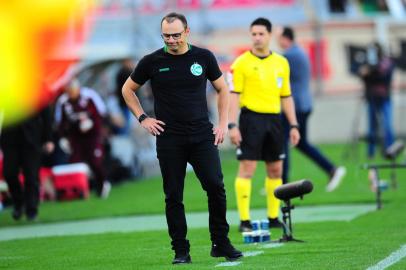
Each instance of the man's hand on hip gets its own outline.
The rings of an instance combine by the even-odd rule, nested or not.
[[[155,136],[158,135],[160,135],[164,130],[163,125],[164,127],[165,123],[161,121],[154,118],[148,117],[141,122],[141,126],[145,129],[151,134]]]

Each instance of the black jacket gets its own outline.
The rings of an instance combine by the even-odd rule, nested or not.
[[[50,107],[46,107],[46,108],[20,123],[4,128],[1,133],[0,138],[1,147],[4,148],[10,145],[23,144],[28,144],[33,146],[39,151],[41,151],[42,146],[45,142],[52,141],[52,127]],[[5,114],[5,119],[7,116]]]

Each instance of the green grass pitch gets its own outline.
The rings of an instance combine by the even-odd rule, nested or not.
[[[259,251],[264,252],[258,256],[244,257],[239,265],[225,268],[238,269],[365,269],[376,264],[406,243],[406,170],[399,170],[397,174],[398,182],[397,190],[390,189],[383,193],[383,209],[360,216],[349,222],[332,221],[294,224],[294,236],[306,243],[286,243],[279,247],[270,248],[262,244],[247,245],[242,243],[242,239],[235,226],[230,227],[230,237],[235,245],[244,252]],[[49,237],[4,241],[0,241],[0,269],[197,269],[213,269],[224,260],[209,257],[210,245],[208,229],[189,229],[188,236],[191,242],[191,253],[193,264],[185,266],[174,266],[170,265],[173,255],[169,243],[169,238],[165,230],[157,231],[122,233],[110,233],[76,236]],[[164,205],[161,179],[157,177],[143,181],[128,182],[119,186],[115,186],[108,200],[102,200],[92,197],[85,201],[63,202],[48,202],[41,205],[39,223],[47,223],[96,218],[148,214],[163,214]],[[293,155],[292,179],[306,178],[313,181],[315,188],[303,201],[296,199],[292,201],[296,205],[311,205],[375,203],[375,196],[369,189],[366,171],[360,169],[360,165],[366,160],[341,159],[343,145],[325,145],[321,149],[337,163],[347,166],[347,175],[342,184],[334,193],[324,192],[327,177],[320,169],[295,151]],[[198,211],[207,211],[207,199],[193,173],[187,175],[185,191],[185,204],[187,212]],[[233,183],[237,165],[232,153],[224,152],[222,158],[229,209],[235,209],[235,201]],[[260,194],[264,183],[264,167],[260,165],[254,178],[252,208],[265,208],[265,197]],[[0,230],[12,226],[23,226],[32,225],[24,221],[14,222],[10,216],[10,210],[0,211]],[[406,258],[386,269],[406,269]],[[272,229],[272,239],[278,238],[282,232]],[[382,178],[389,179],[390,172],[382,172]]]

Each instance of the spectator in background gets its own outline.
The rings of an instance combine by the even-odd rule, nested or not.
[[[102,198],[107,198],[111,188],[111,184],[105,178],[105,171],[103,167],[103,139],[102,126],[103,118],[106,113],[106,108],[104,102],[96,91],[90,88],[82,87],[77,79],[73,79],[66,87],[66,92],[60,96],[57,102],[55,110],[55,118],[62,138],[63,145],[71,151],[70,163],[83,162],[87,163],[93,172],[95,177],[96,191],[98,196]]]
[[[326,172],[330,179],[326,187],[326,191],[330,192],[337,188],[341,182],[346,172],[345,167],[337,167],[314,146],[308,141],[307,126],[308,119],[312,111],[312,99],[309,85],[311,76],[310,69],[310,63],[308,58],[304,51],[296,44],[293,29],[289,27],[285,27],[279,37],[279,45],[284,51],[284,55],[289,62],[290,70],[290,83],[295,104],[296,115],[299,126],[299,131],[301,135],[301,139],[296,147],[300,151],[321,167]],[[289,179],[289,125],[285,117],[283,118],[285,138],[284,142],[286,151],[286,157],[283,164],[283,180],[286,184]]]
[[[47,106],[46,108],[22,122],[4,129],[0,137],[1,147],[3,151],[4,165],[4,176],[9,188],[13,203],[12,218],[19,221],[25,211],[26,216],[28,221],[35,221],[38,215],[39,201],[39,171],[41,163],[42,152],[51,153],[54,148],[51,136],[51,115],[50,110]],[[24,184],[21,183],[19,178],[20,168],[24,177]]]
[[[358,72],[364,83],[365,87],[365,96],[368,107],[368,147],[367,151],[368,158],[373,158],[375,154],[375,147],[377,140],[377,133],[379,129],[379,123],[381,124],[384,133],[383,152],[394,142],[394,135],[392,121],[391,85],[394,68],[394,64],[392,60],[384,54],[382,47],[379,43],[372,43],[367,50],[367,64],[360,67]]]
[[[130,131],[130,121],[131,113],[126,104],[123,98],[121,93],[122,87],[133,70],[135,66],[131,58],[126,58],[121,62],[121,67],[117,73],[115,78],[116,86],[115,95],[118,105],[119,111],[115,112],[116,117],[120,113],[123,119],[112,119],[113,121],[114,129],[114,133],[120,135],[128,135]],[[116,124],[114,126],[114,121]]]

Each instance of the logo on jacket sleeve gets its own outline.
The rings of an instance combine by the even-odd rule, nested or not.
[[[277,86],[278,88],[282,88],[283,82],[283,78],[282,77],[278,77],[277,80]]]
[[[191,73],[195,76],[200,76],[202,74],[203,70],[202,66],[200,64],[196,63],[194,63],[190,68]]]

